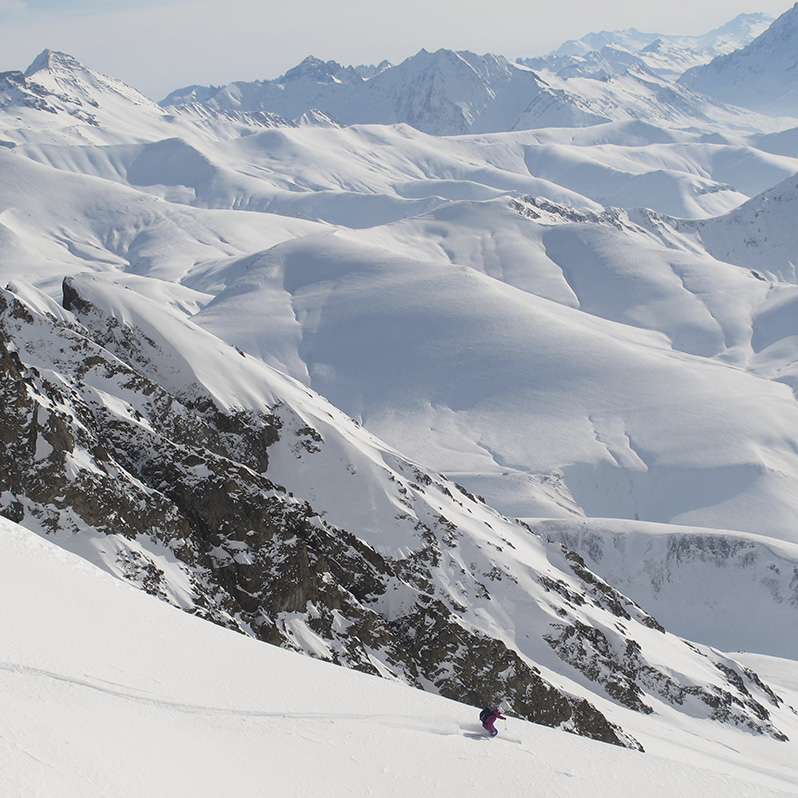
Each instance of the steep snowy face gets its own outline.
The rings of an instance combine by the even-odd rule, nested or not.
[[[538,521],[535,526],[548,537],[581,553],[590,569],[654,613],[669,630],[688,639],[699,639],[723,651],[754,651],[795,660],[798,656],[798,639],[785,631],[795,628],[798,618],[798,545],[763,537],[716,530],[652,524],[641,522],[585,519],[577,523],[561,520]]]
[[[751,108],[764,113],[789,116],[798,115],[798,91],[795,84],[795,75],[798,68],[798,3],[776,20],[769,28],[743,49],[719,57],[706,65],[689,70],[680,79],[680,83],[690,88],[716,98],[721,101]]]
[[[642,610],[589,571],[579,557],[537,536],[531,528],[501,516],[457,485],[405,459],[363,431],[319,397],[194,326],[173,304],[181,290],[167,288],[158,302],[147,280],[83,278],[65,282],[63,309],[25,284],[2,294],[0,385],[5,410],[0,437],[5,468],[0,486],[3,514],[53,539],[182,608],[261,639],[474,704],[507,699],[519,715],[608,742],[637,746],[614,720],[629,709],[647,715],[675,710],[784,740],[770,715],[782,700],[752,672],[716,652],[675,639]]]
[[[679,223],[679,227],[687,234],[697,236],[705,249],[721,260],[755,269],[762,274],[779,282],[798,283],[798,248],[795,241],[794,223],[798,209],[798,175],[788,178],[751,199],[725,215],[703,221]]]
[[[7,108],[18,106],[23,110],[22,118],[16,120],[16,136],[24,141],[28,128],[39,128],[44,124],[55,142],[70,138],[77,143],[103,143],[152,135],[156,130],[165,128],[166,113],[160,107],[136,90],[119,81],[88,69],[70,55],[45,49],[23,73],[6,73],[0,88],[0,105]],[[45,121],[40,115],[33,116],[29,111],[47,111],[51,118]]]
[[[25,77],[44,87],[55,94],[62,93],[73,101],[88,100],[90,105],[98,106],[97,94],[112,96],[116,94],[126,98],[135,103],[157,109],[157,104],[147,98],[139,92],[116,79],[95,72],[87,68],[70,55],[58,51],[44,50],[25,71]]]

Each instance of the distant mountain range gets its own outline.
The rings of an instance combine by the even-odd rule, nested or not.
[[[644,34],[634,30],[593,34],[564,45],[551,56],[512,63],[502,56],[443,50],[431,53],[424,50],[394,66],[384,62],[377,67],[349,67],[311,57],[274,80],[235,82],[222,87],[192,86],[174,91],[160,103],[169,109],[198,103],[220,112],[267,112],[304,124],[320,113],[324,119],[342,124],[407,124],[433,135],[456,135],[568,126],[588,126],[610,121],[640,119],[673,127],[695,127],[723,130],[750,130],[763,126],[744,112],[727,107],[672,81],[688,68],[746,45],[769,26],[770,18],[760,14],[747,14],[701,37],[679,37]]]
[[[568,41],[544,57],[518,59],[535,70],[549,70],[563,77],[583,76],[600,77],[620,73],[633,64],[644,66],[660,76],[675,79],[688,68],[707,63],[718,56],[727,54],[745,46],[769,27],[774,18],[764,14],[741,14],[725,25],[700,36],[680,36],[655,33],[644,33],[634,29],[591,33],[578,40]]]
[[[353,69],[310,58],[277,80],[234,83],[221,88],[193,87],[171,93],[162,103],[167,109],[199,103],[218,112],[267,112],[298,121],[316,111],[341,124],[407,124],[432,135],[455,135],[556,127],[582,127],[613,121],[640,119],[676,127],[692,127],[700,123],[704,128],[754,130],[763,125],[749,113],[721,105],[656,74],[637,62],[612,77],[562,77],[548,73],[544,75],[498,56],[441,50],[434,53],[423,51],[366,81]]]
[[[789,116],[798,115],[798,3],[780,17],[764,32],[744,48],[717,58],[708,64],[690,69],[678,80],[682,85],[713,97],[721,101],[751,108],[764,113]]]

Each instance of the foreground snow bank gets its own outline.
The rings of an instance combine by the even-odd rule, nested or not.
[[[494,742],[480,734],[474,709],[396,684],[349,671],[259,643],[189,616],[139,591],[30,532],[0,518],[0,629],[3,646],[0,676],[0,794],[7,796],[164,796],[279,793],[288,789],[292,795],[349,795],[355,783],[380,796],[415,794],[480,795],[487,785],[503,795],[613,796],[750,796],[792,795],[788,780],[781,791],[764,786],[768,777],[751,774],[757,785],[687,765],[594,742],[511,719]]]

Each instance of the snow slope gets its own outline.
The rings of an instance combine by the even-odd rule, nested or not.
[[[550,219],[527,219],[498,202],[491,208],[461,206],[437,219],[408,222],[382,234],[378,248],[373,233],[325,235],[287,242],[264,253],[196,316],[197,321],[226,340],[307,382],[381,437],[464,483],[509,513],[524,516],[585,513],[761,532],[794,540],[794,507],[781,486],[795,478],[792,393],[781,386],[748,374],[738,366],[749,356],[755,313],[768,287],[747,272],[717,263],[658,241],[643,226],[619,232],[610,219],[573,223],[565,210]],[[659,296],[641,307],[635,295],[605,290],[608,279],[631,280],[644,297]],[[397,249],[408,226],[410,239],[426,241],[425,257]],[[735,303],[716,303],[705,282],[710,276]],[[510,271],[510,248],[519,248],[529,259],[523,268]],[[492,230],[490,251],[473,227],[477,220]],[[458,231],[470,229],[477,249]]]
[[[660,755],[629,752],[511,719],[495,741],[485,740],[475,719],[477,710],[389,682],[346,671],[262,644],[192,618],[110,577],[65,551],[5,520],[0,520],[0,603],[16,610],[0,616],[4,652],[0,669],[0,749],[4,753],[0,787],[5,796],[119,796],[215,795],[222,791],[259,795],[265,788],[300,795],[349,795],[354,782],[373,794],[401,796],[420,789],[443,796],[482,795],[486,782],[506,795],[548,794],[581,797],[587,789],[598,798],[681,796],[699,790],[708,798],[758,795],[769,798],[795,794],[795,770],[786,762],[760,760],[760,766],[746,769],[739,754],[706,756],[671,739]],[[736,732],[733,743],[745,752],[757,750],[747,735]]]
[[[478,702],[502,694],[522,716],[598,739],[637,747],[624,728],[627,707],[643,714],[744,728],[780,741],[780,700],[751,673],[742,672],[724,655],[669,635],[655,620],[587,571],[576,556],[541,538],[532,528],[502,516],[463,489],[397,454],[307,389],[230,347],[188,321],[173,288],[156,289],[151,278],[83,276],[66,281],[62,309],[28,285],[2,293],[0,389],[6,399],[2,455],[13,465],[0,481],[3,508],[21,522],[171,602],[248,634],[445,695]]]
[[[780,282],[795,284],[798,280],[796,269],[798,262],[798,251],[795,244],[794,227],[795,212],[798,201],[798,176],[791,176],[758,195],[728,213],[705,222],[683,222],[678,226],[689,235],[695,235],[700,241],[702,246],[720,260],[756,269],[765,275]]]
[[[690,69],[678,81],[685,86],[713,97],[721,101],[751,108],[761,112],[777,115],[792,115],[798,111],[798,91],[795,86],[795,72],[798,62],[798,3],[775,20],[771,26],[743,49],[719,57],[708,64]]]

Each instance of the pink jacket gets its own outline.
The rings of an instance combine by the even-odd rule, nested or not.
[[[495,720],[500,719],[505,719],[505,717],[500,714],[498,710],[494,710],[490,715],[488,715],[483,723],[483,727],[492,731],[493,731],[494,724]]]

